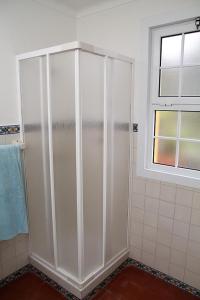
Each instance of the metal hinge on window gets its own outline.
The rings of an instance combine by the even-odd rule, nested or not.
[[[152,103],[153,105],[163,107],[171,107],[174,105],[172,104],[162,104],[156,103]]]

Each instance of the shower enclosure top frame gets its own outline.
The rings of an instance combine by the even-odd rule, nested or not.
[[[133,59],[127,56],[122,55],[110,50],[106,50],[92,45],[90,44],[79,41],[73,41],[75,42],[71,42],[55,46],[37,50],[17,55],[16,57],[17,61],[45,55],[50,54],[73,50],[77,50],[79,49],[83,51],[95,54],[102,56],[106,56],[108,57],[117,59],[126,62],[133,63],[134,61]]]

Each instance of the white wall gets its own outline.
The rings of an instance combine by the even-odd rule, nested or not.
[[[141,50],[141,34],[144,20],[151,17],[170,15],[174,13],[175,11],[187,9],[187,7],[195,6],[200,10],[200,4],[199,0],[167,0],[169,1],[161,0],[133,0],[126,4],[110,9],[83,16],[78,19],[77,30],[77,35],[79,40],[83,40],[85,42],[92,43],[97,46],[117,51],[118,52],[135,58],[136,70],[141,63],[139,58]],[[134,106],[134,116],[137,121],[139,107],[139,99],[136,99]],[[135,90],[135,96],[137,93],[137,86]]]
[[[140,49],[139,38],[142,21],[149,17],[163,14],[164,15],[172,13],[177,10],[181,10],[185,7],[196,6],[198,12],[199,6],[199,0],[167,0],[169,1],[161,0],[130,0],[129,3],[108,9],[86,15],[78,18],[77,30],[78,39],[94,44],[98,46],[114,50],[126,55],[134,57],[137,62],[138,52]]]
[[[48,6],[40,4],[39,2],[30,0],[0,0],[0,125],[11,124],[19,124],[16,84],[16,72],[15,55],[20,53],[54,45],[74,40],[76,40],[76,22],[75,18],[69,16],[65,14],[58,11]],[[13,239],[8,241],[0,241],[0,279],[3,278],[28,263],[28,239],[27,235],[20,235]],[[6,135],[8,136],[0,136],[0,144],[10,143],[13,139],[17,139],[19,136]]]
[[[136,165],[137,134],[134,137],[134,156],[133,167],[134,171],[133,184],[133,192],[131,212],[131,256],[136,259],[188,283],[200,289],[200,190],[191,189],[181,186],[168,184],[158,181],[152,181],[141,177],[137,177],[135,173]],[[140,59],[141,43],[141,32],[143,20],[152,16],[163,16],[173,14],[177,11],[182,11],[191,6],[196,7],[197,14],[200,13],[200,4],[199,0],[136,0],[128,4],[123,5],[107,10],[86,15],[78,19],[78,39],[91,43],[101,47],[111,49],[121,53],[135,58],[136,70],[140,67],[141,63]],[[138,116],[137,112],[140,105],[140,99],[136,97],[138,96],[137,86],[135,86],[134,111],[134,119],[137,120]],[[136,71],[136,83],[139,77]]]
[[[19,122],[17,102],[16,87],[15,55],[24,52],[55,45],[66,42],[71,41],[76,39],[76,22],[75,18],[68,16],[65,10],[65,14],[50,7],[33,0],[0,0],[0,125],[9,124],[15,124]]]

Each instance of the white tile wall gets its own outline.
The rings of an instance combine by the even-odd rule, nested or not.
[[[183,267],[185,266],[186,260],[186,252],[184,251],[180,251],[172,248],[171,252],[170,259],[171,264],[175,264],[180,266]]]
[[[19,269],[28,263],[28,239],[27,235],[23,234],[24,235],[19,235],[13,239],[6,241],[0,241],[0,279],[1,279],[7,276],[13,272]]]
[[[153,255],[155,254],[156,244],[155,242],[145,239],[143,241],[142,247],[143,251]]]
[[[132,200],[131,239],[131,257],[187,283],[197,288],[200,288],[200,189],[194,189],[183,186],[137,177],[135,171],[135,165],[136,159],[134,159],[133,168],[133,184],[134,188]],[[136,148],[134,141],[134,149]]]
[[[199,210],[195,209],[193,209],[192,212],[191,220],[191,224],[200,226],[200,208]]]
[[[161,183],[160,192],[160,199],[168,202],[175,203],[176,193],[176,186],[171,184],[169,184]]]
[[[190,228],[190,234],[189,236],[191,240],[198,242],[200,242],[200,226],[195,225],[191,225]]]
[[[200,243],[189,240],[188,247],[188,254],[192,256],[200,258]]]
[[[169,275],[171,275],[171,276],[176,278],[182,281],[183,281],[184,277],[184,268],[177,265],[173,263],[172,265],[170,262],[169,269]]]
[[[200,289],[200,276],[197,274],[190,271],[186,269],[184,275],[184,282],[186,282],[186,283],[191,285],[199,289]]]
[[[175,205],[164,201],[160,201],[159,211],[159,215],[161,215],[169,218],[173,218],[174,216]]]
[[[200,209],[200,191],[199,193],[195,192],[193,196],[193,208],[196,209]]]
[[[22,234],[10,240],[6,241],[0,241],[0,279],[1,279],[7,276],[15,271],[19,269],[28,263],[28,235],[26,234]],[[17,140],[19,137],[19,135],[6,135],[4,136],[0,136],[0,144],[6,144],[10,143],[14,140]]]

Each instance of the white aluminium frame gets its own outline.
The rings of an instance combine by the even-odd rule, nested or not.
[[[135,99],[141,104],[138,108],[138,119],[139,127],[137,151],[137,175],[149,178],[183,185],[198,188],[200,187],[200,175],[197,175],[197,171],[181,169],[173,171],[176,168],[152,164],[152,153],[153,121],[153,106],[149,104],[154,92],[155,99],[154,105],[158,107],[159,111],[160,100],[155,95],[155,88],[158,88],[158,83],[155,79],[153,87],[151,87],[151,79],[155,74],[159,75],[159,65],[153,67],[153,76],[150,63],[153,55],[158,55],[158,53],[151,53],[152,35],[152,30],[161,28],[161,32],[164,26],[175,24],[181,27],[183,22],[192,21],[197,17],[197,13],[198,7],[189,7],[175,12],[169,15],[161,15],[154,18],[149,18],[144,20],[142,25],[140,37],[141,37],[140,46],[141,50],[139,58],[141,63],[136,65],[136,72],[137,76],[135,82],[136,86]],[[187,105],[188,97],[187,97],[186,101],[182,101],[181,110],[189,110]],[[167,108],[175,110],[180,110],[180,106],[178,102],[172,107],[169,105]],[[165,104],[168,105],[172,99],[165,98]]]
[[[46,260],[34,253],[30,253],[33,261],[69,284],[76,290],[80,292],[87,288],[91,285],[107,271],[115,266],[125,258],[128,256],[129,248],[129,239],[130,215],[127,221],[127,243],[126,248],[122,249],[116,256],[112,257],[110,261],[106,263],[106,221],[107,189],[106,183],[107,175],[107,120],[108,116],[107,113],[108,86],[108,80],[109,74],[108,61],[110,57],[130,64],[132,68],[132,77],[133,75],[134,60],[128,57],[81,42],[73,42],[65,44],[18,55],[16,58],[17,62],[18,93],[20,122],[21,128],[23,128],[23,121],[21,105],[20,72],[20,61],[37,57],[46,57],[47,92],[48,112],[49,130],[48,134],[49,138],[50,175],[51,185],[52,226],[53,228],[53,243],[54,263],[50,264]],[[51,78],[49,70],[50,62],[50,55],[71,50],[75,51],[75,103],[76,141],[76,158],[77,200],[77,230],[78,252],[78,275],[76,277],[64,270],[58,266],[58,248],[56,226],[55,199],[54,190],[53,150],[52,146],[51,109]],[[102,265],[92,273],[85,277],[84,274],[84,239],[83,208],[82,165],[82,126],[81,122],[82,118],[80,87],[80,50],[98,55],[104,57],[104,126],[103,133],[104,137],[103,150],[103,224]],[[129,177],[130,189],[128,203],[128,211],[130,211],[131,191],[132,180],[131,179],[132,168],[131,164],[132,158],[132,150],[130,152],[130,164]],[[24,130],[22,129],[21,134],[21,140],[24,141]],[[130,123],[130,150],[131,150],[131,125]]]

